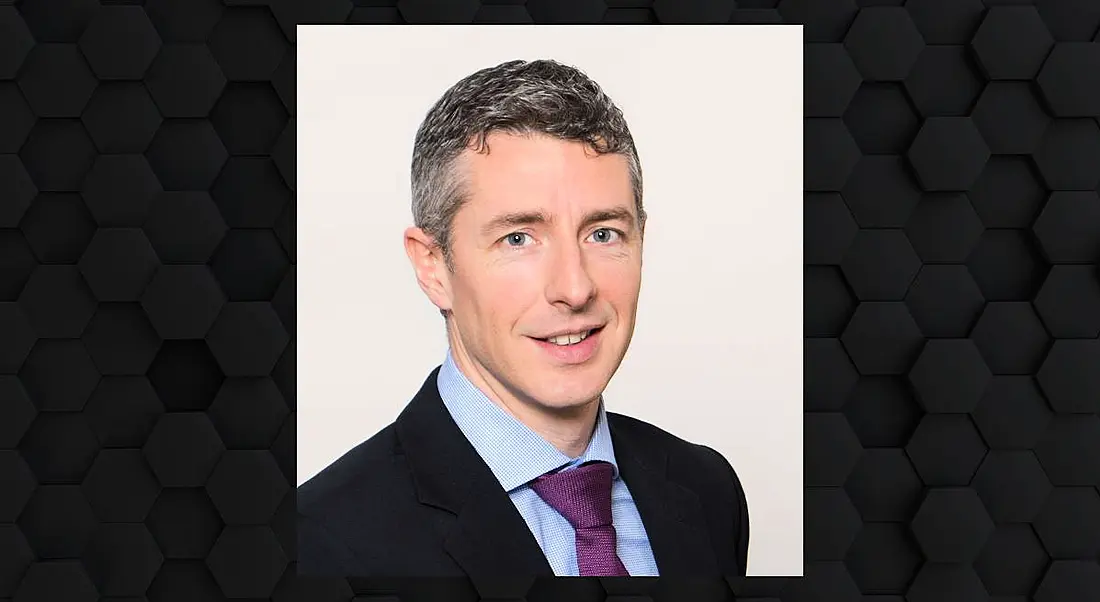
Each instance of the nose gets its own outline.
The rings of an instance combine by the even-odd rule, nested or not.
[[[547,297],[551,304],[568,306],[571,310],[581,310],[591,302],[596,293],[595,283],[588,271],[586,260],[581,248],[575,244],[565,244],[556,248],[549,266],[549,275],[547,287]]]

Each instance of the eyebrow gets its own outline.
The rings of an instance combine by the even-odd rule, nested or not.
[[[481,229],[483,235],[489,235],[502,229],[535,224],[544,224],[554,221],[543,211],[528,211],[526,212],[515,212],[500,214],[489,221]],[[587,213],[582,220],[579,228],[583,229],[596,223],[611,221],[621,221],[632,223],[633,215],[629,210],[619,207],[614,208],[597,210]]]

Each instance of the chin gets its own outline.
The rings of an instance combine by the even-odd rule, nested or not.
[[[579,382],[565,383],[559,378],[538,388],[542,391],[533,397],[540,400],[543,405],[557,409],[579,408],[598,398],[601,395],[607,384],[605,380],[579,376],[575,377]]]

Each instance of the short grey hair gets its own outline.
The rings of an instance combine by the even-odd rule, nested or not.
[[[417,132],[414,143],[411,170],[412,211],[415,225],[431,237],[442,252],[449,271],[454,271],[451,249],[453,219],[468,197],[463,180],[454,168],[456,159],[469,147],[480,153],[487,149],[487,135],[499,131],[515,134],[546,134],[562,140],[583,142],[598,154],[619,154],[627,159],[639,226],[644,226],[645,216],[642,199],[642,171],[633,139],[622,112],[596,83],[578,69],[550,60],[514,60],[475,72],[457,82],[432,106]]]

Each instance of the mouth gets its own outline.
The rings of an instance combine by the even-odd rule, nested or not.
[[[602,330],[602,326],[591,329],[572,333],[563,334],[551,337],[540,338],[534,337],[535,340],[554,345],[564,347],[578,344],[586,339],[590,336],[596,334]]]
[[[600,326],[593,329],[571,333],[566,333],[551,337],[541,338],[531,337],[538,347],[555,363],[571,365],[582,364],[595,356],[604,326]]]

